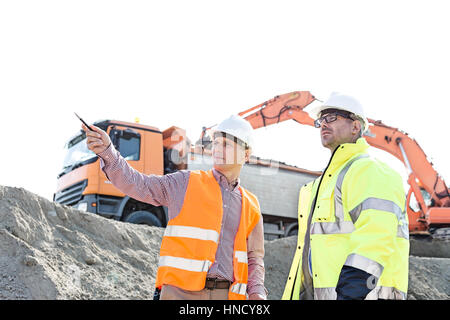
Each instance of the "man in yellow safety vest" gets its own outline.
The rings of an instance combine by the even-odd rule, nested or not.
[[[405,195],[401,176],[385,164],[371,157],[367,153],[369,146],[362,134],[369,126],[360,102],[349,96],[333,92],[326,102],[311,112],[315,119],[315,126],[319,128],[322,145],[330,150],[332,154],[327,167],[321,176],[303,187],[300,192],[298,218],[299,223],[298,242],[282,299],[286,300],[335,299],[341,300],[366,299],[406,299],[408,283],[408,267],[409,243],[408,220],[405,209]]]

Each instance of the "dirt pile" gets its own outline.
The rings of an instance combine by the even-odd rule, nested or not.
[[[54,203],[20,188],[4,187],[0,185],[0,299],[152,299],[160,244],[164,229],[115,221]],[[407,296],[411,299],[448,299],[450,295],[450,258],[410,257],[410,291]],[[296,237],[292,237],[266,242],[266,286],[269,291],[269,299],[280,299],[296,244]]]
[[[23,189],[0,186],[0,299],[151,299],[153,295],[154,279],[156,272],[159,249],[162,233],[162,229],[113,221],[51,202]]]

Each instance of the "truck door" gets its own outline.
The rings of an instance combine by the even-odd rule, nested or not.
[[[130,128],[120,127],[116,127],[111,130],[110,135],[112,141],[115,147],[120,153],[123,158],[134,168],[140,172],[143,172],[144,165],[141,159],[143,153],[141,139],[141,134],[137,131]]]
[[[109,135],[114,146],[120,153],[125,160],[135,169],[142,173],[144,167],[143,154],[141,139],[141,134],[137,131],[130,128],[120,126],[116,126],[110,127]],[[126,196],[123,193],[113,186],[104,173],[100,170],[100,181],[105,182],[100,184],[99,194],[104,195],[122,197]]]

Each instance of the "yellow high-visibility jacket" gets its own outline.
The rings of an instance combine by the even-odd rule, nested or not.
[[[368,293],[364,299],[406,299],[408,283],[409,232],[405,204],[405,195],[401,176],[385,164],[368,156],[366,152],[369,146],[363,137],[354,142],[340,145],[333,154],[327,167],[322,176],[302,187],[299,196],[299,204],[298,219],[299,223],[298,242],[295,254],[282,298],[283,300],[310,299],[337,299],[336,289],[343,267],[348,266],[368,273],[372,276],[367,282]]]

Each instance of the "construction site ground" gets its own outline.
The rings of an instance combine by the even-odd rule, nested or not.
[[[0,186],[0,299],[152,299],[163,228],[125,223],[108,219],[55,203],[21,188]],[[408,299],[419,300],[450,299],[450,240],[439,240],[411,239]],[[289,237],[265,242],[265,265],[266,271],[265,284],[269,292],[268,298],[272,300],[280,300],[297,241],[296,237]]]

